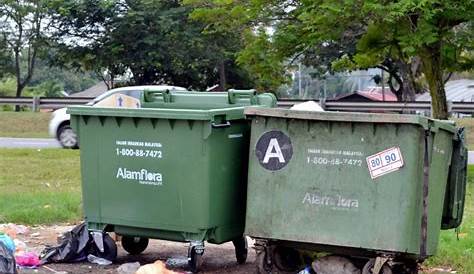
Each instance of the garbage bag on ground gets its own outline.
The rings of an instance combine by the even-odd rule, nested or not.
[[[5,247],[9,249],[10,252],[14,253],[16,248],[15,245],[14,241],[12,239],[9,235],[2,233],[0,233],[0,242],[2,242],[5,246]]]
[[[8,247],[1,241],[0,242],[0,273],[5,274],[16,274],[17,272],[16,268],[16,264],[13,251]]]
[[[89,232],[85,223],[81,223],[75,227],[70,231],[65,233],[57,246],[48,246],[41,252],[40,257],[42,264],[46,263],[69,262],[77,262],[86,260],[87,256],[92,244],[94,244]]]
[[[20,254],[15,256],[16,261],[17,265],[21,267],[34,268],[38,267],[41,263],[37,255],[33,252],[24,252]]]

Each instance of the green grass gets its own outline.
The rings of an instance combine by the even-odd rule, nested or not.
[[[426,266],[431,267],[439,267],[456,269],[457,273],[468,274],[474,273],[474,166],[469,166],[468,173],[468,187],[463,222],[460,228],[459,234],[457,234],[455,230],[442,231],[441,234],[437,255],[431,258],[427,261]]]
[[[34,149],[0,149],[0,223],[7,222],[26,224],[47,224],[77,221],[81,218],[80,166],[79,161],[79,150],[49,149],[38,150]]]
[[[32,112],[18,112],[0,111],[0,137],[37,138],[45,138],[50,137],[48,134],[48,125],[51,115],[50,113]]]
[[[470,150],[474,150],[474,118],[463,118],[461,119],[456,119],[457,125],[460,126],[465,127],[466,131],[466,137],[469,151]]]

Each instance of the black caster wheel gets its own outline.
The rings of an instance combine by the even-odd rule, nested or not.
[[[147,247],[149,242],[149,238],[138,237],[126,236],[122,236],[122,240],[121,241],[123,249],[132,255],[136,255],[142,253]]]
[[[202,264],[202,256],[204,252],[204,246],[202,245],[192,245],[189,247],[188,254],[188,266],[191,272],[194,273],[200,272],[199,271]]]
[[[375,264],[375,259],[370,259],[364,266],[363,271],[362,269],[362,274],[373,274],[373,268]],[[386,264],[385,263],[379,273],[380,274],[393,274],[393,272],[390,266]]]
[[[273,252],[273,262],[276,268],[278,269],[279,273],[294,273],[298,271],[303,265],[303,263],[299,251],[293,248],[282,246],[276,246]]]
[[[247,240],[245,236],[241,237],[232,241],[235,248],[235,253],[238,264],[243,264],[246,262],[248,253],[248,245]]]
[[[117,247],[115,242],[107,233],[103,233],[103,244],[104,250],[102,251],[97,247],[95,243],[92,244],[92,247],[90,253],[91,254],[104,259],[111,261],[115,261],[117,256]]]

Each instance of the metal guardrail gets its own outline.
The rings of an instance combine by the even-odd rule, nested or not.
[[[380,112],[382,111],[389,112],[430,111],[431,107],[431,103],[427,101],[423,102],[354,102],[326,101],[322,101],[314,100],[320,103],[324,109],[332,111],[343,111],[366,112]],[[86,104],[95,98],[85,97],[59,97],[55,98],[51,97],[0,97],[0,105],[19,105],[32,107],[33,111],[36,111],[40,109],[55,109],[65,107],[71,105]],[[474,102],[450,102],[449,105],[450,112],[457,113],[474,113]],[[283,107],[290,107],[297,103],[305,102],[305,100],[280,99],[278,102],[278,106]]]

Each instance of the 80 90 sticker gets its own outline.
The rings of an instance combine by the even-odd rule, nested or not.
[[[367,157],[366,159],[371,178],[374,179],[381,176],[395,171],[401,168],[404,164],[402,155],[399,147],[393,147],[373,155]]]

